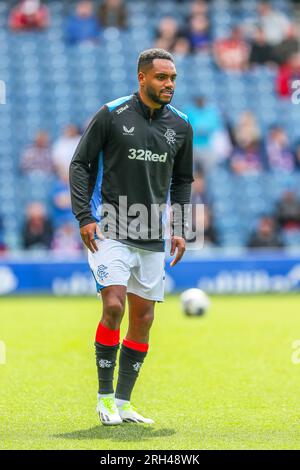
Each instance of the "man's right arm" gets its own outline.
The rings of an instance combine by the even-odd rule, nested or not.
[[[79,222],[80,227],[95,221],[92,215],[90,205],[91,189],[91,171],[97,167],[100,152],[102,150],[108,135],[109,112],[106,106],[103,106],[94,117],[82,137],[76,149],[70,165],[70,185],[72,205],[72,209],[75,216]]]
[[[95,224],[96,222],[92,214],[90,206],[90,200],[94,185],[96,181],[96,175],[91,174],[97,171],[100,152],[103,148],[107,140],[109,131],[110,115],[108,108],[104,105],[94,117],[82,137],[76,149],[70,165],[70,186],[72,206],[72,210],[80,225],[82,235],[82,228],[91,224]],[[83,240],[86,244],[84,237]]]

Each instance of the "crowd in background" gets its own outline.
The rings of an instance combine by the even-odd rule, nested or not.
[[[204,0],[194,0],[188,13],[180,22],[174,16],[166,16],[161,19],[154,34],[155,38],[152,46],[164,48],[177,56],[184,56],[190,54],[212,53],[216,66],[223,70],[240,72],[259,65],[267,65],[278,69],[276,88],[279,98],[286,98],[290,96],[290,80],[300,79],[299,31],[296,24],[283,13],[275,9],[270,3],[262,1],[258,4],[257,13],[258,20],[254,22],[247,22],[233,26],[230,34],[226,37],[216,39],[212,37],[208,3]],[[100,2],[88,0],[81,0],[75,6],[74,11],[70,11],[66,16],[63,27],[64,37],[65,42],[70,45],[86,42],[101,43],[101,34],[105,28],[110,27],[124,29],[128,28],[128,13],[125,0],[104,0]],[[38,31],[47,29],[51,23],[51,17],[46,5],[39,0],[21,0],[11,11],[8,21],[9,28],[14,31]]]
[[[277,78],[274,84],[279,99],[288,99],[291,93],[290,81],[300,79],[300,57],[297,25],[284,14],[265,2],[258,3],[257,21],[235,25],[228,37],[214,39],[211,33],[208,3],[202,0],[194,0],[188,14],[180,23],[175,17],[167,16],[161,19],[154,34],[153,47],[161,47],[173,53],[176,57],[191,54],[211,53],[217,68],[238,74],[253,67],[267,66],[277,70]],[[218,246],[219,238],[215,225],[206,186],[206,175],[214,166],[222,166],[235,175],[251,175],[266,172],[292,173],[300,170],[300,141],[292,145],[285,130],[275,123],[266,134],[262,132],[254,114],[247,110],[238,117],[237,124],[233,127],[219,108],[208,101],[205,96],[195,96],[194,104],[181,111],[187,112],[194,131],[194,181],[192,191],[192,202],[204,204],[206,209],[198,214],[196,209],[193,215],[195,226],[198,217],[202,218],[206,246]],[[45,249],[77,251],[83,249],[72,213],[68,181],[69,164],[82,133],[77,123],[69,123],[62,131],[61,137],[55,142],[51,142],[51,136],[44,130],[40,130],[20,156],[19,170],[25,178],[37,172],[53,177],[50,212],[41,202],[33,201],[28,205],[23,225],[22,244],[24,249]],[[125,0],[105,0],[99,3],[85,0],[76,3],[74,10],[67,13],[64,24],[64,39],[69,46],[85,41],[100,43],[103,29],[110,26],[126,29],[128,25],[128,13]],[[283,247],[282,231],[300,230],[300,202],[294,192],[286,191],[278,201],[274,213],[265,215],[258,223],[257,229],[248,240],[248,247]],[[46,5],[38,0],[22,0],[11,10],[7,26],[16,33],[20,31],[45,30],[51,23],[51,17]],[[0,251],[5,249],[2,239],[1,217],[0,220]]]

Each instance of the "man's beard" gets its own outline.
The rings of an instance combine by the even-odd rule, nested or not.
[[[152,88],[148,86],[145,91],[149,98],[154,102],[161,105],[165,105],[171,102],[171,101],[173,97],[173,93],[170,97],[169,101],[165,101],[161,100],[159,96],[154,92]]]

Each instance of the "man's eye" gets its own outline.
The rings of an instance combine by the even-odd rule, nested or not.
[[[163,80],[167,77],[163,76],[158,76],[157,78],[160,80]],[[174,82],[176,79],[176,77],[171,77],[171,80]]]

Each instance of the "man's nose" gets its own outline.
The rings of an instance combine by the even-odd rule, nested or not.
[[[170,78],[169,78],[166,83],[165,86],[166,87],[173,89],[174,88],[174,84]]]

